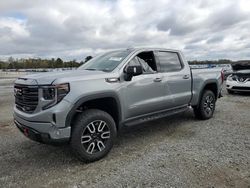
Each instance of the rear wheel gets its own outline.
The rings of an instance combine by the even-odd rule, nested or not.
[[[84,112],[78,115],[76,120],[73,126],[71,141],[70,143],[73,151],[80,160],[86,162],[90,162],[98,160],[102,158],[108,154],[111,149],[113,145],[114,140],[116,136],[116,128],[115,123],[112,117],[107,113],[103,111],[95,109],[84,111]]]
[[[204,120],[209,119],[212,117],[215,109],[215,103],[216,99],[214,93],[210,90],[205,90],[202,95],[200,102],[198,106],[194,107],[194,113],[196,117],[196,118]]]

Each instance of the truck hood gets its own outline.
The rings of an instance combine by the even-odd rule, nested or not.
[[[99,71],[79,70],[73,70],[69,71],[52,72],[40,73],[36,73],[20,77],[14,82],[18,84],[35,85],[49,85],[53,83],[68,82],[81,79],[81,80],[94,79],[109,77],[115,73],[110,73]]]
[[[250,69],[245,69],[247,70],[239,70],[233,73],[235,73],[238,74],[236,73],[243,74],[250,74]]]

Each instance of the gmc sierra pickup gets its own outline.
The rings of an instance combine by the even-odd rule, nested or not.
[[[183,112],[189,107],[193,108],[195,116],[200,119],[206,120],[212,117],[215,109],[215,104],[218,97],[219,99],[223,80],[223,73],[219,70],[211,69],[195,70],[191,70],[181,51],[174,50],[151,48],[135,48],[112,51],[95,57],[74,71],[33,74],[18,78],[15,82],[14,89],[15,95],[14,118],[15,124],[23,134],[33,140],[44,143],[66,142],[71,144],[72,150],[80,160],[89,162],[98,160],[106,155],[111,149],[118,131],[125,126],[131,126],[152,120]]]

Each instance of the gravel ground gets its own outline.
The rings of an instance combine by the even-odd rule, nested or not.
[[[131,129],[125,130],[118,136],[115,146],[107,157],[94,163],[86,164],[79,162],[72,154],[68,145],[64,146],[48,146],[34,142],[24,137],[15,127],[12,122],[12,109],[13,103],[12,84],[13,80],[9,79],[4,81],[0,79],[0,187],[114,187],[241,187],[250,188],[250,95],[226,95],[218,100],[214,118],[206,121],[199,121],[195,119],[191,110],[171,118],[167,118],[137,126]]]

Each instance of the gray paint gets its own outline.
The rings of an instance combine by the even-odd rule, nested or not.
[[[64,72],[55,72],[30,75],[17,79],[15,83],[29,85],[45,85],[66,83],[70,83],[70,91],[60,103],[46,110],[42,110],[41,106],[45,103],[42,98],[41,94],[39,94],[39,104],[34,113],[30,114],[22,112],[14,107],[14,117],[25,125],[43,133],[48,133],[54,139],[70,137],[70,127],[67,126],[66,121],[67,116],[81,100],[91,98],[91,96],[100,97],[104,95],[112,97],[117,95],[116,99],[119,103],[120,113],[120,123],[124,122],[129,119],[154,112],[191,105],[193,106],[198,104],[200,95],[203,89],[207,83],[215,83],[218,87],[219,92],[221,88],[220,69],[206,70],[192,70],[192,75],[189,66],[187,62],[180,51],[164,49],[139,48],[131,51],[131,52],[116,69],[109,73],[98,71],[77,70]],[[177,52],[181,59],[183,66],[182,70],[175,72],[167,73],[161,72],[150,74],[144,74],[133,77],[131,81],[124,81],[124,68],[129,61],[137,54],[143,51],[159,51],[157,50],[166,51]],[[109,78],[119,78],[119,81],[110,83],[105,80]],[[53,122],[52,114],[56,114],[57,122]],[[160,83],[155,79],[161,79]],[[193,80],[193,88],[192,85],[192,78]]]

